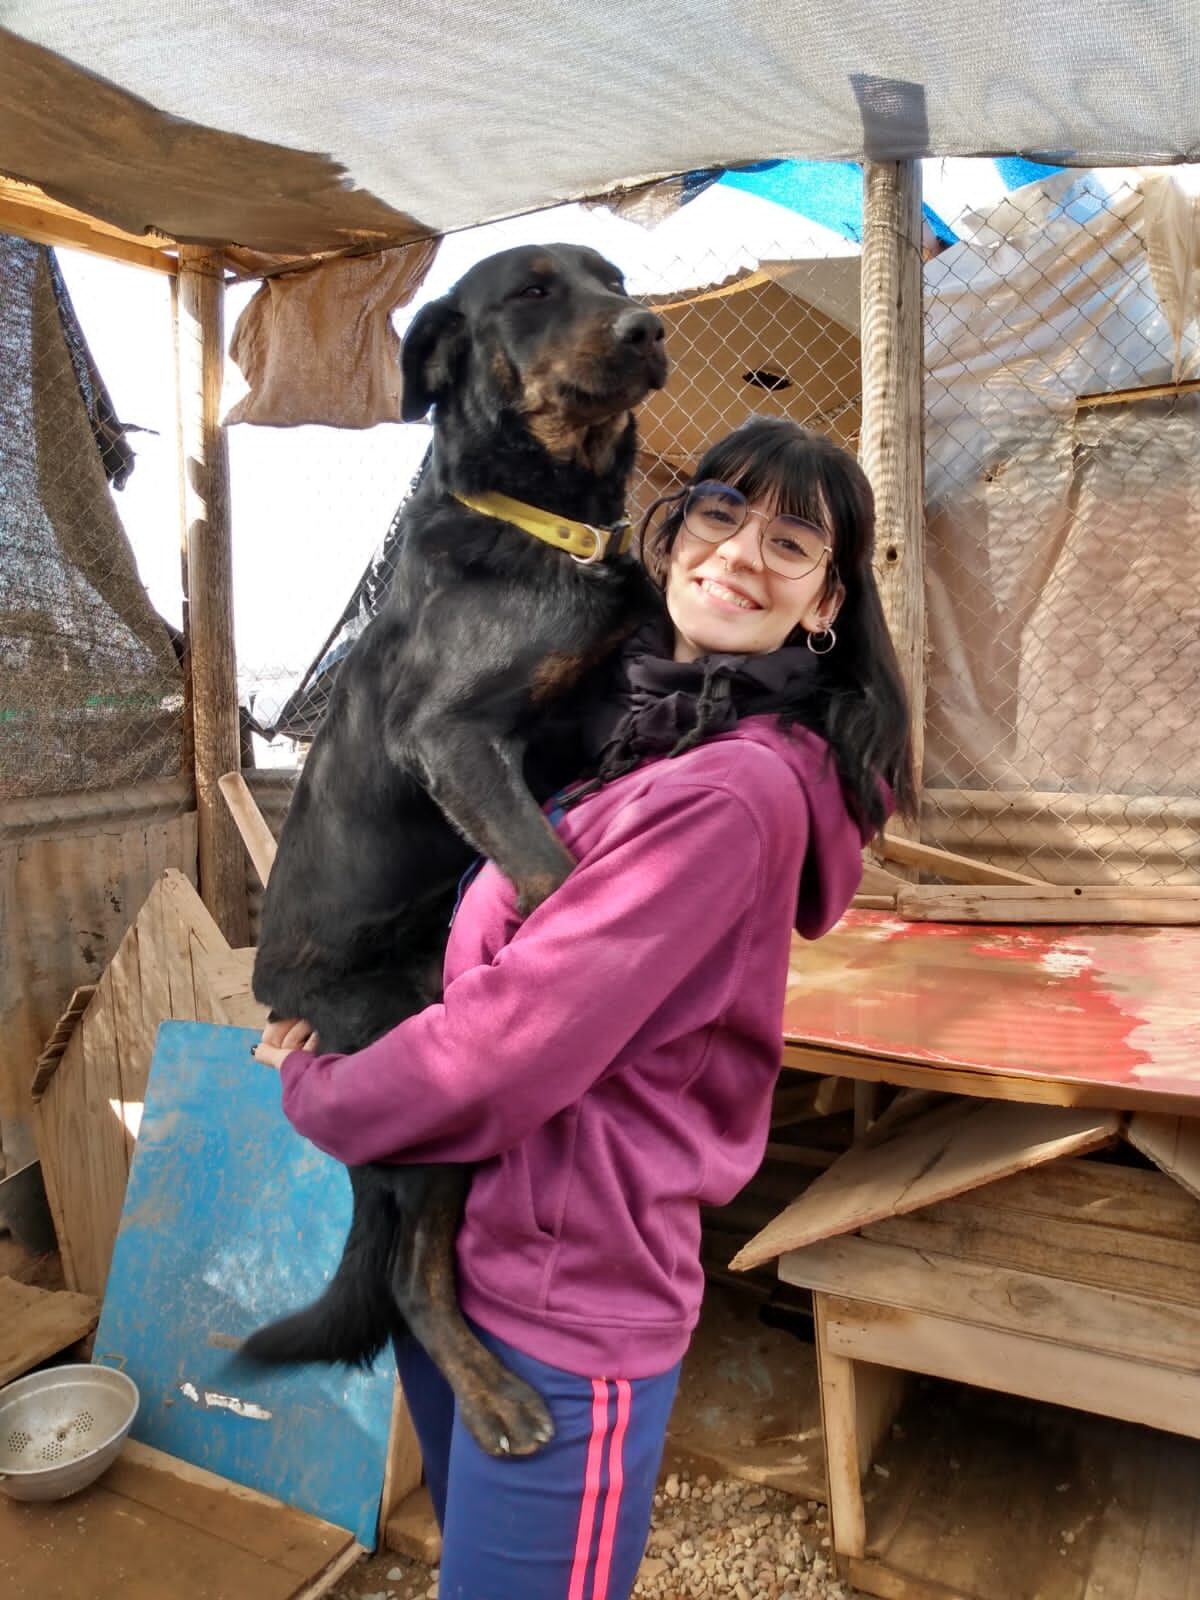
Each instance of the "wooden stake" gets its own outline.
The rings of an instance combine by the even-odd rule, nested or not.
[[[864,204],[861,276],[862,425],[859,457],[875,493],[877,525],[876,567],[883,604],[910,699],[916,776],[920,784],[924,745],[925,665],[923,431],[922,223],[920,169],[916,162],[864,162]]]
[[[219,795],[218,779],[241,763],[233,620],[232,567],[228,451],[219,413],[224,357],[222,262],[219,252],[181,246],[177,297],[181,440],[188,599],[187,632],[194,726],[194,763],[198,818],[198,861],[201,896],[232,946],[249,944],[249,921],[242,847],[237,830]]]
[[[277,852],[276,841],[241,772],[229,772],[220,777],[219,786],[261,883],[265,889]]]

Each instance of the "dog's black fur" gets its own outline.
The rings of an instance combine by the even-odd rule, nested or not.
[[[667,376],[661,321],[627,297],[619,271],[594,251],[562,245],[508,250],[475,266],[449,295],[419,312],[403,346],[404,418],[417,421],[435,408],[432,463],[405,511],[400,556],[384,607],[347,658],[294,794],[264,902],[253,992],[278,1016],[306,1018],[328,1051],[359,1049],[439,995],[441,953],[458,880],[478,852],[511,878],[526,913],[562,883],[573,861],[543,816],[523,774],[529,738],[556,699],[646,614],[648,583],[632,556],[585,565],[506,523],[466,509],[452,494],[494,491],[599,528],[620,522],[637,442],[633,408]],[[242,1351],[254,1360],[370,1362],[393,1333],[411,1328],[449,1380],[473,1434],[491,1453],[529,1453],[552,1435],[541,1399],[497,1362],[471,1334],[456,1306],[452,1254],[468,1175],[462,1168],[377,1165],[350,1169],[355,1212],[342,1261],[325,1295],[312,1306],[253,1335]]]

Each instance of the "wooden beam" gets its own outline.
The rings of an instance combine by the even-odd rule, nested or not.
[[[1024,885],[1036,888],[1043,885],[1045,880],[1001,868],[907,838],[890,831],[882,835],[876,846],[884,860],[926,871],[958,883]],[[910,886],[906,880],[894,879],[894,888],[898,891],[907,890]]]
[[[1168,926],[1192,926],[1200,924],[1200,886],[1066,886],[1045,884],[1024,886],[1005,883],[967,886],[907,885],[896,894],[896,915],[909,921],[959,923]]]
[[[277,843],[241,772],[225,773],[219,780],[219,787],[261,883],[265,889],[277,852]]]
[[[862,417],[860,461],[874,489],[877,525],[876,568],[883,605],[910,700],[916,777],[920,784],[924,744],[925,658],[923,431],[922,223],[920,167],[917,162],[864,162],[864,206],[861,263],[861,327]]]
[[[178,270],[175,257],[166,251],[179,248],[164,236],[132,234],[56,201],[35,186],[0,177],[0,231],[51,246],[62,246],[151,270],[173,274]]]
[[[184,245],[181,249],[177,301],[177,346],[187,590],[185,625],[194,735],[194,764],[198,819],[198,865],[201,896],[232,946],[249,944],[249,921],[242,842],[217,786],[222,775],[241,766],[234,632],[228,449],[219,411],[224,362],[223,269],[220,253]]]

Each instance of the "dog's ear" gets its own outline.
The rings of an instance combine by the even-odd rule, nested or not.
[[[466,347],[466,324],[461,312],[449,296],[428,303],[420,310],[410,325],[404,338],[401,352],[402,382],[401,416],[404,422],[422,421],[430,408],[446,395],[453,384],[462,354]]]

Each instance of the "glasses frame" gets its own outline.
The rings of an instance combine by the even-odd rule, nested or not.
[[[760,559],[765,570],[787,581],[801,581],[820,569],[822,562],[830,563],[830,572],[834,572],[832,542],[824,529],[804,518],[792,517],[782,514],[769,516],[763,512],[753,510],[740,490],[716,480],[705,480],[699,484],[693,484],[664,499],[680,501],[680,529],[713,549],[737,536],[752,518],[759,521],[758,543]],[[810,528],[822,536],[823,545],[822,552],[815,562],[802,573],[780,571],[767,557],[765,533],[774,523],[783,520]],[[693,494],[706,486],[712,489],[719,489],[741,500],[746,512],[737,526],[716,540],[698,532],[688,524],[688,508]]]

